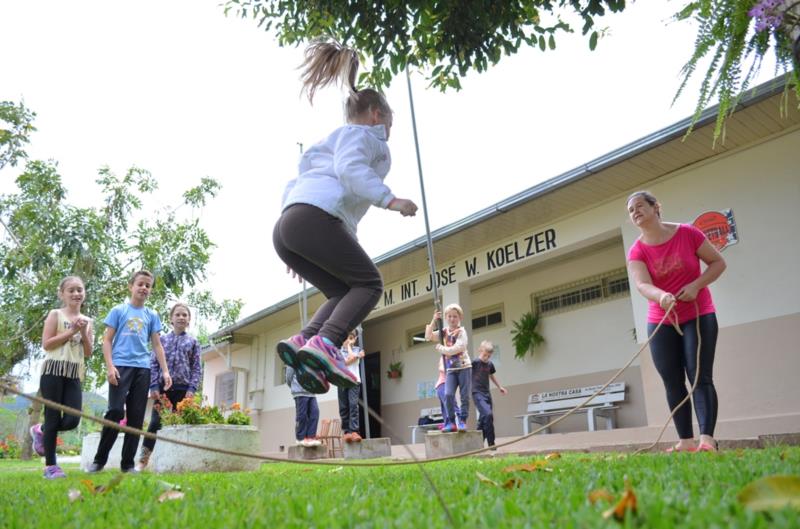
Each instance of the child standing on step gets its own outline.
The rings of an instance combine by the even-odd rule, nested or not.
[[[479,346],[477,359],[472,362],[472,397],[479,414],[478,429],[482,431],[483,439],[487,441],[490,447],[495,446],[495,435],[493,419],[493,405],[490,390],[489,381],[491,380],[503,395],[507,394],[507,390],[500,384],[495,376],[496,369],[491,359],[495,348],[492,342],[484,340]]]
[[[295,369],[290,366],[286,366],[286,383],[290,388],[292,396],[295,400],[296,414],[295,430],[296,444],[304,446],[319,446],[323,443],[316,436],[319,418],[319,408],[315,394],[308,391],[299,384]]]
[[[359,385],[348,388],[338,387],[338,396],[339,410],[343,433],[342,438],[344,442],[360,442],[362,438],[359,433],[359,407],[358,403],[360,391],[360,361],[364,356],[363,350],[356,345],[357,334],[354,329],[349,334],[342,348],[342,354],[346,365],[359,382]]]
[[[397,198],[383,181],[390,169],[391,159],[387,143],[392,125],[392,111],[383,95],[372,88],[358,89],[355,84],[359,62],[356,52],[335,42],[316,41],[307,48],[303,74],[304,87],[311,101],[318,88],[342,79],[349,92],[345,105],[347,124],[336,129],[324,140],[304,152],[299,165],[299,175],[287,185],[283,198],[282,213],[274,228],[273,241],[277,254],[291,270],[319,289],[327,299],[299,334],[281,341],[276,350],[286,364],[297,369],[301,365],[307,369],[297,372],[299,383],[314,394],[327,392],[325,381],[347,389],[359,383],[345,364],[340,349],[349,331],[355,328],[371,312],[384,289],[380,272],[356,239],[356,227],[371,205],[395,211],[405,216],[414,216],[418,207],[410,200]]]
[[[453,432],[467,429],[466,425],[469,409],[469,400],[471,381],[471,363],[467,350],[468,341],[466,330],[460,325],[463,318],[463,311],[458,304],[449,304],[444,311],[446,323],[444,331],[444,344],[438,343],[434,348],[441,354],[446,374],[445,383],[445,408],[443,412],[445,423],[442,432]],[[440,331],[433,331],[436,324],[441,318],[441,313],[436,311],[430,324],[426,325],[425,334],[426,341],[440,341]],[[455,393],[458,388],[460,392],[461,405],[457,415],[455,409]]]
[[[61,280],[58,289],[58,296],[62,304],[61,308],[50,311],[45,320],[42,338],[42,343],[46,356],[41,370],[40,389],[43,398],[80,410],[82,406],[82,392],[81,383],[84,373],[84,358],[91,356],[93,336],[92,320],[81,313],[81,308],[85,298],[85,289],[82,279],[77,276],[68,276]],[[30,428],[34,451],[45,458],[44,478],[53,479],[66,477],[63,471],[56,463],[56,446],[58,432],[74,429],[78,426],[80,418],[45,406],[44,415],[44,425],[36,424]]]

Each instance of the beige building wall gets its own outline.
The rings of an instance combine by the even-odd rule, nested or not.
[[[796,382],[800,367],[800,279],[796,271],[800,256],[797,243],[800,221],[795,212],[800,200],[800,179],[795,160],[800,131],[795,130],[765,142],[729,153],[662,178],[647,187],[663,202],[665,220],[690,222],[703,211],[733,208],[740,241],[723,252],[729,269],[711,288],[721,325],[714,373],[720,399],[720,433],[739,436],[754,435],[762,431],[800,431],[800,387]],[[528,232],[551,228],[557,231],[558,248],[492,271],[481,269],[473,279],[459,278],[460,292],[466,292],[472,310],[502,304],[505,323],[471,334],[473,346],[485,338],[498,344],[498,377],[510,391],[509,396],[494,395],[498,436],[521,434],[520,421],[512,416],[523,412],[529,393],[602,383],[638,349],[646,337],[646,302],[634,289],[630,295],[542,318],[540,330],[548,342],[533,357],[520,362],[514,358],[510,332],[512,321],[531,308],[533,293],[626,266],[624,255],[639,233],[628,221],[624,202],[631,189],[620,192],[618,197],[543,226],[531,226]],[[410,440],[409,425],[416,423],[420,408],[437,405],[438,400],[417,398],[417,382],[435,380],[437,357],[429,345],[407,346],[407,333],[430,321],[432,306],[429,295],[377,308],[364,324],[367,353],[381,351],[382,412],[397,440]],[[293,400],[279,376],[281,364],[274,352],[277,341],[297,331],[299,319],[253,337],[252,343],[231,353],[231,366],[248,370],[247,394],[259,409],[252,414],[261,427],[263,448],[273,452],[293,441]],[[668,415],[662,384],[646,351],[622,377],[629,389],[628,400],[619,411],[619,426],[661,425]],[[208,393],[214,389],[213,377],[225,369],[225,359],[208,356],[204,385]],[[323,416],[337,417],[335,390],[319,398]],[[384,374],[389,363],[400,360],[406,365],[402,379],[390,380]],[[572,418],[556,431],[585,430],[585,417]],[[482,254],[487,248],[465,248],[465,257]],[[426,272],[421,270],[413,279],[425,280]],[[497,241],[497,247],[516,239]]]

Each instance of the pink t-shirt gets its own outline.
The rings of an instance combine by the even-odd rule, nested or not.
[[[680,224],[672,237],[664,243],[657,245],[648,245],[637,239],[630,249],[628,255],[628,261],[638,260],[644,262],[655,286],[669,293],[676,295],[687,284],[698,278],[701,274],[700,260],[696,252],[706,239],[704,233],[692,225]],[[700,315],[714,313],[715,309],[709,289],[705,287],[699,291],[696,299],[699,311],[699,315],[696,311],[694,302],[677,301],[676,310],[679,324],[689,321]],[[664,311],[657,302],[649,301],[648,322],[657,323],[664,317]]]

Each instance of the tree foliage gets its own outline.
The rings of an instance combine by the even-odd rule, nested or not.
[[[104,367],[101,349],[102,319],[113,306],[124,301],[128,295],[127,281],[131,272],[142,268],[150,270],[156,275],[156,283],[148,303],[166,322],[168,306],[178,299],[187,300],[203,318],[214,320],[223,326],[235,322],[242,304],[239,300],[215,301],[211,293],[198,287],[205,278],[213,243],[197,220],[178,215],[180,208],[143,215],[145,199],[159,188],[156,179],[145,170],[133,166],[120,177],[106,167],[101,169],[95,182],[103,199],[99,206],[81,207],[70,204],[56,161],[29,160],[21,147],[28,143],[33,115],[22,106],[0,102],[3,113],[0,123],[0,168],[26,158],[24,169],[16,179],[17,192],[0,195],[0,275],[3,287],[0,291],[0,374],[6,373],[20,360],[40,356],[42,324],[48,310],[58,307],[57,286],[65,275],[76,274],[83,278],[88,293],[83,312],[96,319],[94,353],[88,363],[87,380],[104,381]],[[198,185],[183,194],[183,205],[199,208],[217,193],[220,184],[205,177]]]
[[[513,55],[523,46],[534,46],[543,50],[556,48],[556,35],[574,31],[569,19],[574,18],[580,22],[582,35],[589,35],[589,46],[593,50],[599,40],[595,17],[625,9],[625,0],[456,0],[434,1],[422,0],[352,1],[227,0],[226,13],[233,12],[244,18],[253,18],[261,28],[276,31],[280,45],[297,45],[319,37],[332,37],[364,54],[371,60],[371,69],[362,76],[362,81],[376,88],[388,87],[392,78],[408,66],[425,71],[431,85],[440,89],[460,88],[460,78],[472,69],[481,72],[499,61],[503,55]]]
[[[683,68],[684,79],[675,97],[679,97],[687,83],[705,59],[709,62],[701,84],[693,122],[698,120],[703,110],[717,98],[719,102],[714,138],[724,137],[724,127],[726,120],[736,109],[739,100],[759,72],[763,58],[772,47],[777,66],[790,79],[787,90],[792,83],[800,103],[800,26],[800,2],[793,0],[699,0],[690,2],[675,16],[677,20],[694,20],[698,27],[694,53]]]

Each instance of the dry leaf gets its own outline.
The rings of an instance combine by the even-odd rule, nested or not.
[[[162,503],[166,501],[180,500],[184,499],[185,493],[177,490],[169,490],[162,493],[158,498],[158,502]]]
[[[738,501],[748,508],[755,511],[778,510],[788,506],[800,511],[800,476],[769,476],[750,483],[737,495]]]
[[[523,481],[518,478],[510,478],[501,486],[505,489],[509,489],[518,488],[521,486],[522,482]]]
[[[598,490],[591,491],[588,495],[588,499],[591,504],[595,504],[596,502],[601,500],[606,501],[613,501],[614,497],[607,489],[596,489]]]
[[[82,493],[77,489],[69,489],[68,494],[68,498],[70,503],[74,503],[74,502],[82,499]]]
[[[476,475],[480,482],[492,485],[499,488],[499,484],[493,480],[481,473],[476,471]]]
[[[514,472],[533,472],[541,470],[543,471],[552,472],[552,468],[547,467],[547,461],[543,460],[536,460],[532,462],[524,464],[512,465],[503,469],[502,471],[507,473]]]
[[[626,512],[630,511],[635,514],[637,510],[637,500],[634,491],[626,480],[625,487],[625,491],[620,499],[615,506],[609,509],[602,514],[603,518],[607,519],[613,516],[616,520],[620,521],[624,520]]]
[[[554,460],[559,459],[561,458],[561,454],[557,452],[553,452],[555,453],[551,453],[546,456],[545,455],[545,460],[549,461],[550,460]]]
[[[96,488],[92,481],[88,479],[84,479],[80,481],[87,489],[91,494],[95,494],[96,492]]]

